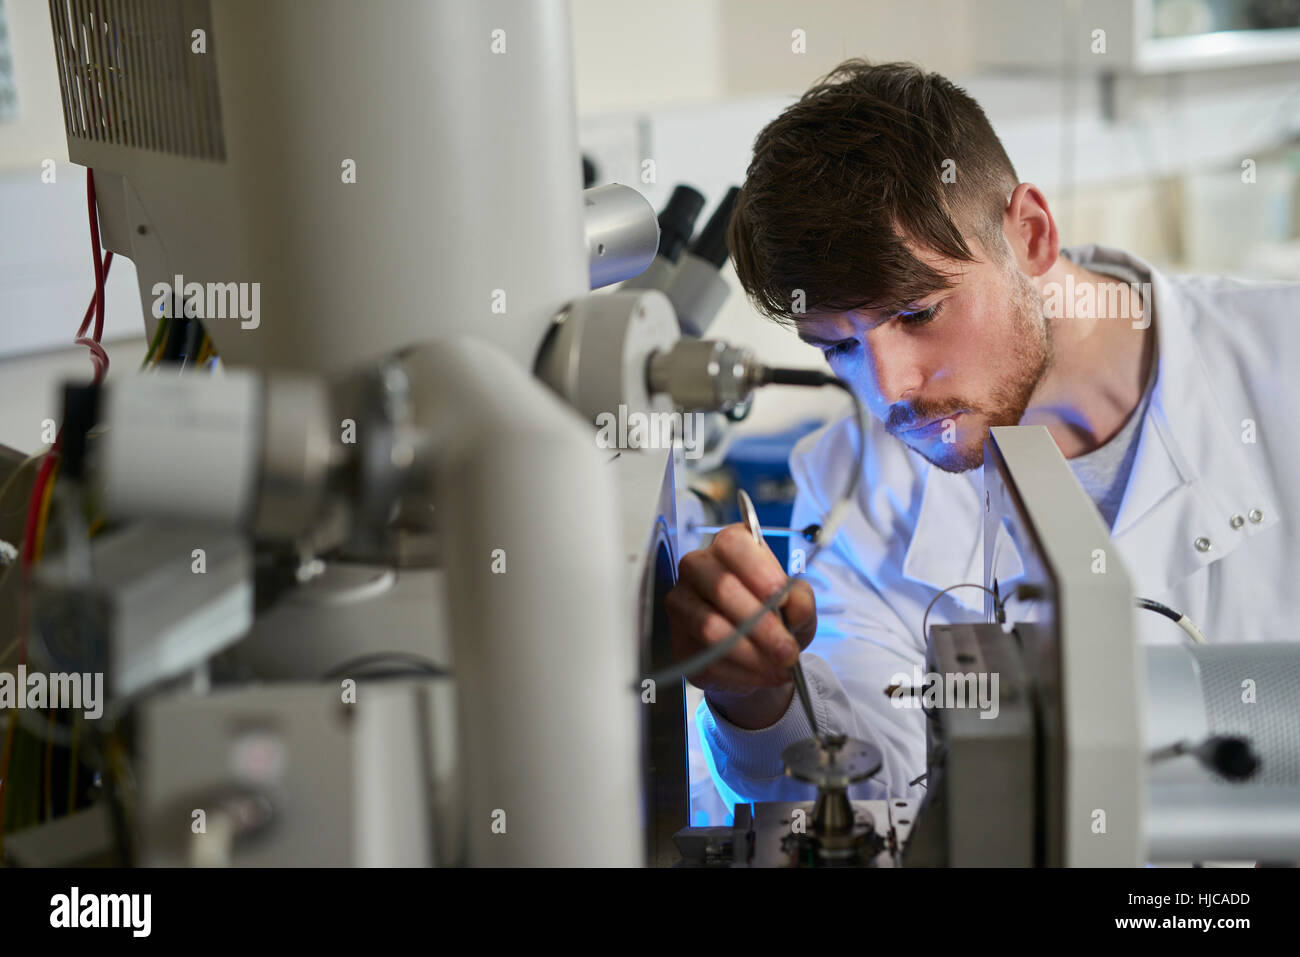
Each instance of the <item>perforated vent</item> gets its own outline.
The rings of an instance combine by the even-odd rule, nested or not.
[[[49,0],[68,137],[165,152],[196,158],[224,161],[225,152],[208,0]],[[207,52],[194,52],[195,30],[202,30]]]
[[[1253,784],[1300,785],[1300,668],[1300,656],[1265,645],[1207,645],[1190,649],[1198,662],[1210,734],[1242,735],[1250,740],[1260,760]]]

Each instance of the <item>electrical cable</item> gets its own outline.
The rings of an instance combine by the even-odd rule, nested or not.
[[[97,343],[102,340],[105,312],[105,283],[106,271],[101,258],[101,246],[93,168],[87,168],[87,196],[96,289],[94,330],[93,338]]]
[[[72,734],[67,728],[59,724],[48,725],[41,720],[37,713],[28,708],[12,709],[18,716],[18,721],[22,728],[43,744],[51,741],[56,746],[66,748],[70,747],[72,742]],[[110,709],[106,705],[105,714]],[[112,719],[116,721],[117,715]]]
[[[149,366],[151,361],[159,350],[160,345],[166,334],[168,323],[168,316],[165,315],[160,318],[153,337],[148,346],[146,354],[141,364],[140,369],[142,370]]]
[[[765,615],[778,609],[799,581],[804,580],[823,548],[831,543],[838,528],[855,497],[862,475],[866,438],[869,431],[866,409],[848,384],[837,377],[815,370],[769,368],[764,370],[764,383],[805,386],[832,386],[842,389],[852,400],[859,438],[859,448],[852,467],[848,484],[840,499],[831,507],[806,557],[802,572],[787,579],[785,585],[763,603],[757,612],[737,625],[727,638],[692,656],[633,682],[632,690],[641,694],[644,680],[649,680],[656,684],[678,681],[703,669],[723,657],[763,619]]]
[[[30,569],[34,556],[35,543],[40,516],[41,504],[45,500],[46,488],[59,457],[60,437],[56,437],[54,445],[43,460],[32,490],[24,532],[22,555],[22,564],[24,569]]]
[[[94,381],[100,383],[108,372],[108,354],[101,345],[105,313],[105,282],[113,257],[111,250],[102,257],[93,169],[87,168],[87,201],[95,282],[94,294],[73,341],[90,349],[95,368]],[[0,490],[0,501],[24,468],[38,456],[41,463],[31,492],[18,564],[26,575],[38,555],[43,539],[44,522],[48,519],[49,505],[61,442],[61,430],[47,451],[22,463]],[[3,754],[0,758],[0,860],[2,860],[4,829],[4,807],[19,709],[14,709],[7,724]],[[27,648],[27,582],[20,591],[19,635],[19,664],[25,663]],[[93,310],[93,331],[90,337],[85,335],[91,324]],[[46,734],[46,741],[54,739],[56,735]]]
[[[1208,644],[1208,640],[1200,630],[1186,615],[1171,608],[1161,603],[1147,598],[1137,597],[1135,603],[1137,607],[1157,613],[1175,622],[1185,633],[1194,644]]]
[[[1004,603],[993,590],[981,584],[973,583],[959,583],[944,588],[935,595],[928,604],[923,616],[921,635],[922,643],[928,644],[928,617],[934,605],[944,594],[961,587],[969,587],[978,588],[993,597],[999,621],[1004,620]]]
[[[1207,639],[1197,626],[1185,615],[1159,602],[1147,598],[1135,597],[1135,606],[1156,613],[1165,617],[1179,625],[1193,643],[1208,644]],[[935,602],[946,592],[959,587],[974,587],[979,588],[993,596],[1000,622],[1005,618],[1005,601],[999,599],[995,593],[985,586],[974,583],[963,583],[958,585],[954,585],[938,593],[930,602],[923,617],[922,632],[922,640],[926,641],[928,616]],[[1020,597],[1021,590],[1029,586],[1022,586],[1014,592],[1012,597]]]
[[[182,373],[194,363],[201,345],[202,336],[201,331],[201,324],[196,320],[186,322],[183,328],[184,335],[181,340],[176,358],[177,372]]]
[[[33,563],[39,563],[42,554],[45,530],[47,526],[53,489],[57,480],[58,464],[56,463],[44,488],[38,514],[35,537],[33,545]]]
[[[87,194],[95,278],[95,291],[93,299],[94,327],[92,337],[83,337],[87,323],[85,316],[75,341],[90,348],[96,366],[95,383],[101,382],[108,369],[108,355],[100,343],[102,337],[104,317],[104,283],[106,274],[106,263],[111,263],[110,257],[100,258],[100,244],[93,169],[87,169]],[[59,454],[62,433],[61,429],[42,464],[33,487],[24,534],[22,562],[23,569],[29,569],[36,555],[36,543],[42,529],[41,520],[42,507],[48,515],[48,485],[52,480],[52,473]]]
[[[97,295],[92,292],[92,297],[74,338],[85,336],[90,327],[97,303]],[[106,282],[114,255],[113,251],[106,251],[103,262],[103,273]]]
[[[93,380],[95,384],[100,384],[106,375],[109,365],[109,360],[107,352],[99,342],[87,337],[81,337],[74,340],[75,344],[86,346],[90,350],[92,361],[95,366]]]

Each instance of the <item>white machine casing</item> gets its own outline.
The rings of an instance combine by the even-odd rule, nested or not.
[[[204,323],[226,365],[335,373],[433,336],[465,334],[489,340],[529,367],[551,318],[564,303],[587,292],[589,280],[567,2],[369,1],[360,17],[354,0],[315,0],[311,4],[197,0],[51,0],[71,161],[94,168],[104,246],[136,263],[142,303],[154,303],[156,283],[259,283],[259,319],[220,318]],[[150,336],[159,318],[145,316]],[[201,29],[206,52],[195,52]]]

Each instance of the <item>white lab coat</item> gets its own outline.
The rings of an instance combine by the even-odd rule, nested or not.
[[[1300,386],[1300,285],[1161,275],[1145,263],[1118,250],[1088,245],[1065,251],[1069,259],[1104,273],[1109,262],[1150,274],[1158,345],[1158,376],[1112,537],[1139,594],[1188,614],[1212,643],[1296,640],[1300,635]],[[923,711],[895,708],[884,691],[895,675],[926,668],[921,615],[938,590],[959,582],[983,581],[983,470],[952,475],[932,466],[872,420],[858,497],[831,547],[821,553],[809,575],[817,600],[819,630],[802,658],[821,726],[874,743],[884,752],[884,766],[875,779],[855,787],[854,797],[920,797],[926,754]],[[784,777],[780,754],[787,745],[811,734],[797,700],[778,723],[760,731],[739,730],[703,703],[695,719],[715,783],[726,802],[807,799],[807,787]],[[790,463],[797,489],[792,526],[819,522],[845,485],[857,442],[854,422],[846,416],[803,438],[794,449]],[[948,593],[934,606],[929,623],[982,620],[984,592],[964,587]],[[1140,641],[1175,643],[1185,639],[1176,624],[1153,613],[1136,615]],[[1201,537],[1211,540],[1208,552],[1193,544]]]

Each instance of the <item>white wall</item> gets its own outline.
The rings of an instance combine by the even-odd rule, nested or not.
[[[16,121],[0,124],[0,171],[27,170],[38,167],[41,159],[49,157],[66,162],[67,152],[47,0],[5,0],[4,8],[7,15],[18,100]]]
[[[583,146],[603,162],[607,178],[635,185],[658,207],[676,182],[691,182],[715,202],[729,184],[742,182],[754,135],[791,100],[843,58],[910,59],[962,81],[984,105],[1023,176],[1048,190],[1069,241],[1095,240],[1127,246],[1163,262],[1245,253],[1253,242],[1294,231],[1294,223],[1273,215],[1292,187],[1295,158],[1278,147],[1300,130],[1300,67],[1293,64],[1150,80],[1123,86],[1118,116],[1106,117],[1095,82],[1072,83],[1057,75],[975,75],[975,35],[982,13],[977,0],[572,0],[576,92]],[[0,124],[0,354],[56,348],[67,342],[91,291],[82,172],[67,162],[46,0],[6,0],[19,98],[17,122]],[[749,345],[768,361],[816,365],[821,357],[785,331],[759,318],[736,291],[714,330]],[[130,262],[119,261],[110,282],[106,339],[138,335],[141,320]],[[831,399],[813,394],[761,395],[746,429],[778,427]],[[1238,191],[1234,170],[1244,156],[1259,160],[1260,176],[1253,193]],[[1231,243],[1215,242],[1223,208],[1238,212]],[[41,160],[56,159],[58,184],[40,183]],[[640,161],[648,157],[658,164],[655,183],[639,182]],[[0,388],[18,381],[15,366],[0,359]],[[806,52],[791,49],[794,30],[804,30]]]
[[[716,0],[659,0],[639,3],[615,0],[571,0],[577,103],[580,115],[713,100],[724,94],[722,62],[718,52],[723,41],[721,34],[721,4]]]

